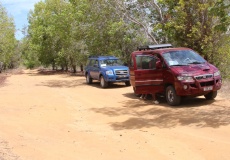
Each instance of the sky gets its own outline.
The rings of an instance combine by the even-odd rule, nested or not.
[[[13,17],[14,19],[14,21],[17,31],[15,35],[16,37],[16,39],[21,40],[19,39],[23,38],[23,34],[21,32],[22,28],[26,26],[28,26],[28,22],[27,18],[29,11],[34,9],[34,5],[41,0],[0,0],[0,1],[2,5],[6,10],[9,16]]]

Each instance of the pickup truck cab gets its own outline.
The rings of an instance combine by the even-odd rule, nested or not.
[[[207,99],[214,99],[217,95],[217,90],[221,89],[222,82],[220,72],[215,66],[209,63],[202,57],[196,52],[189,48],[173,48],[171,44],[162,44],[158,45],[153,45],[138,47],[138,50],[131,53],[131,64],[129,68],[130,72],[130,81],[133,88],[135,94],[150,94],[154,95],[159,94],[164,95],[166,99],[168,104],[173,106],[175,105],[179,105],[182,97],[190,96],[194,97],[203,95]]]
[[[125,67],[124,64],[119,58],[112,56],[90,56],[87,62],[85,69],[86,84],[90,84],[94,81],[92,80],[96,80],[100,81],[100,84],[102,88],[104,88],[108,87],[110,83],[119,82],[123,82],[127,85],[125,86],[130,86],[130,80],[129,69],[126,65]]]

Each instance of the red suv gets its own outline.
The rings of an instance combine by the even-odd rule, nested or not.
[[[182,97],[190,96],[194,97],[204,95],[205,98],[209,100],[214,99],[217,95],[217,90],[221,89],[222,82],[220,72],[215,66],[209,63],[201,56],[191,49],[187,48],[173,48],[171,44],[162,44],[158,45],[153,45],[138,47],[138,50],[133,52],[131,55],[130,76],[130,82],[133,87],[135,94],[151,94],[153,95],[160,94],[166,97],[167,103],[172,106],[179,105]]]

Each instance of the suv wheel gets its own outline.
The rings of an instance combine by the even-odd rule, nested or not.
[[[217,91],[213,91],[203,96],[208,100],[212,100],[216,98],[215,97],[217,96]]]
[[[92,84],[92,78],[90,78],[89,74],[86,74],[86,83],[88,84]]]
[[[103,76],[101,76],[100,79],[100,84],[102,88],[104,88],[108,87],[108,82],[105,81]]]
[[[126,86],[130,86],[130,84],[131,86],[130,81],[126,81],[125,84]]]
[[[175,106],[180,104],[181,100],[181,97],[177,95],[175,90],[173,86],[168,86],[166,89],[166,99],[169,105]]]

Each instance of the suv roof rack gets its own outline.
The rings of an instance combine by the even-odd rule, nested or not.
[[[153,45],[141,46],[137,48],[139,51],[144,50],[152,50],[164,48],[170,48],[173,46],[170,44],[159,44],[157,45]]]

